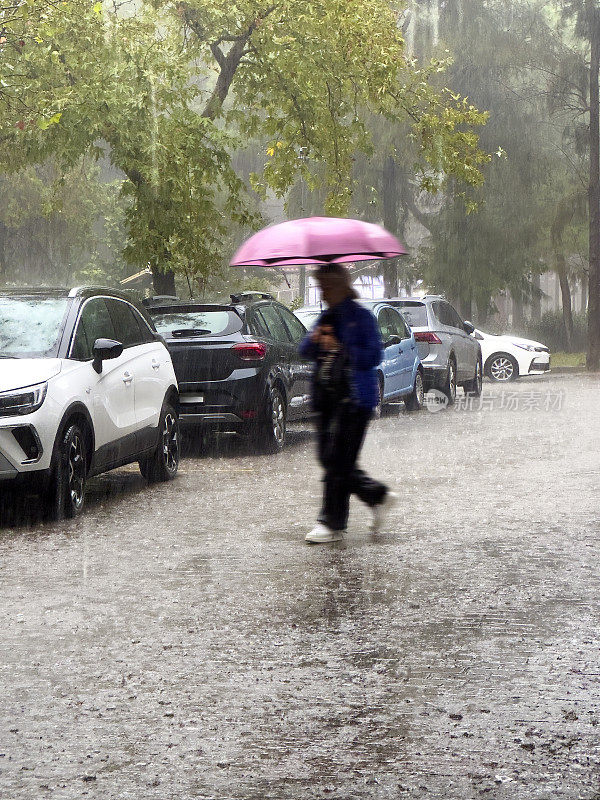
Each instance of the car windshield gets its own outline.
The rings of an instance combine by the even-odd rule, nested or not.
[[[55,356],[61,330],[61,324],[64,318],[68,301],[68,297],[16,296],[0,296],[0,358],[33,358],[50,357]]]
[[[170,309],[155,312],[151,311],[151,315],[157,330],[160,334],[167,336],[191,337],[228,334],[242,330],[242,321],[235,311],[224,309],[216,309],[212,310],[202,309]]]
[[[424,327],[428,326],[428,321],[426,307],[423,303],[400,302],[392,304],[401,311],[408,324],[412,327]]]

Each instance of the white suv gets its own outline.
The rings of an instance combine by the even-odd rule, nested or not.
[[[138,460],[143,475],[153,481],[173,479],[179,464],[178,388],[169,352],[144,311],[125,295],[110,289],[79,288],[71,290],[17,290],[0,292],[0,499],[3,487],[26,485],[43,495],[52,518],[73,517],[83,509],[86,478]]]

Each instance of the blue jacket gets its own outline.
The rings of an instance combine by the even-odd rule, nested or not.
[[[324,313],[334,312],[334,328],[337,339],[342,343],[349,357],[351,372],[351,398],[359,406],[371,409],[377,405],[379,398],[379,392],[376,368],[381,361],[383,348],[380,334],[375,317],[368,309],[358,303],[352,298],[348,298]],[[302,356],[316,361],[319,347],[310,340],[310,332],[299,345],[299,351]],[[316,322],[315,327],[321,323],[321,315]]]

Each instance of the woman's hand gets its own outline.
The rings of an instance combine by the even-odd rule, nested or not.
[[[311,332],[311,341],[318,345],[322,350],[329,351],[336,351],[340,349],[340,342],[336,337],[332,325],[319,325]]]
[[[321,326],[316,326],[311,330],[310,335],[310,341],[313,343],[318,345],[319,343],[321,332]]]

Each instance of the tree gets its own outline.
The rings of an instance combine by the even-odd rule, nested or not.
[[[583,101],[585,110],[589,110],[589,178],[588,189],[589,225],[588,341],[587,368],[591,370],[600,370],[600,105],[599,82],[600,60],[600,11],[597,0],[564,0],[563,5],[563,18],[575,20],[575,34],[589,44],[589,107],[580,86],[576,85],[572,91],[578,99]]]
[[[241,199],[241,184],[232,168],[228,149],[231,139],[192,108],[199,90],[190,84],[189,57],[182,57],[179,37],[164,17],[152,11],[129,18],[104,10],[101,3],[71,0],[32,11],[21,23],[21,35],[32,32],[17,55],[22,87],[20,103],[7,97],[0,157],[7,172],[21,160],[37,163],[51,156],[67,170],[85,152],[108,158],[127,178],[122,191],[131,201],[126,214],[129,242],[124,255],[130,263],[139,267],[151,265],[159,281],[168,265],[184,271],[191,263],[197,271],[209,269],[218,252],[219,236],[226,231],[227,218],[248,222]],[[25,113],[28,119],[14,121],[15,116]]]
[[[575,277],[582,278],[569,265],[569,255],[580,249],[581,233],[586,221],[586,195],[581,189],[575,191],[568,181],[561,182],[556,180],[554,186],[548,189],[555,195],[554,207],[550,206],[550,249],[548,261],[553,261],[555,270],[558,275],[561,293],[566,346],[567,352],[572,350],[574,332],[570,278]]]
[[[556,174],[561,175],[560,188],[573,195],[577,189],[577,175],[572,176],[571,184],[565,177],[563,129],[557,130],[547,103],[547,81],[557,61],[557,37],[547,16],[547,4],[536,2],[478,2],[474,0],[448,0],[441,6],[435,32],[431,34],[431,19],[427,14],[419,15],[421,3],[413,3],[412,39],[420,48],[450,49],[454,60],[445,77],[460,93],[470,96],[475,104],[490,110],[490,118],[481,136],[482,148],[497,155],[486,169],[486,184],[466,192],[452,183],[435,213],[422,214],[416,202],[410,212],[430,230],[429,246],[423,249],[419,262],[426,284],[449,295],[468,317],[475,303],[480,321],[493,309],[493,295],[508,288],[514,299],[515,313],[535,294],[535,274],[552,263],[548,244],[556,200]]]
[[[253,137],[264,144],[264,168],[251,179],[259,194],[270,188],[283,198],[300,174],[310,187],[325,186],[327,213],[346,213],[353,190],[352,171],[356,152],[370,150],[366,118],[370,112],[394,122],[410,120],[421,163],[421,183],[436,189],[451,175],[473,185],[482,183],[481,165],[486,161],[473,128],[486,120],[469,102],[433,84],[446,63],[438,59],[422,67],[406,56],[396,14],[386,0],[315,0],[284,0],[276,5],[250,0],[233,3],[217,0],[145,3],[134,16],[127,17],[97,2],[74,0],[30,6],[15,1],[10,43],[4,42],[0,76],[17,75],[0,107],[7,112],[0,122],[0,162],[7,171],[17,155],[32,163],[52,155],[60,163],[71,166],[84,151],[104,155],[128,177],[123,190],[132,202],[127,212],[129,242],[124,255],[132,264],[152,266],[158,291],[172,291],[174,271],[206,276],[223,258],[221,244],[231,224],[250,228],[256,220],[247,187],[233,169],[231,154],[241,140]]]
[[[412,137],[409,123],[397,121],[393,126],[383,119],[374,117],[370,120],[369,127],[373,142],[373,156],[356,158],[355,177],[356,189],[352,205],[357,215],[374,222],[381,222],[402,241],[406,241],[409,223],[416,217],[423,217],[418,208],[418,197],[424,194],[414,166],[418,158],[418,147]],[[414,263],[410,256],[383,262],[377,269],[383,276],[385,297],[394,297],[399,294],[400,284],[408,288],[416,278]]]

